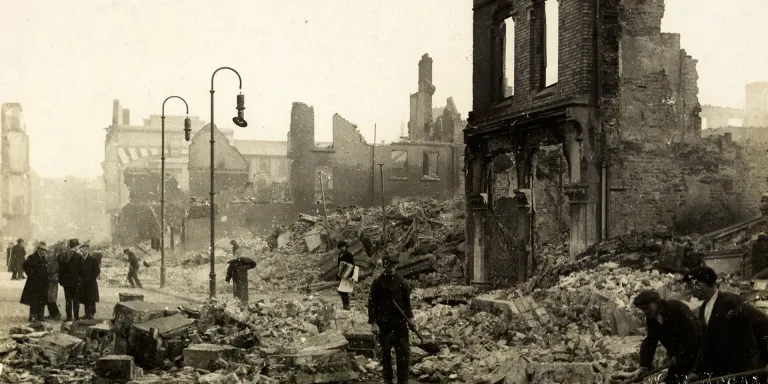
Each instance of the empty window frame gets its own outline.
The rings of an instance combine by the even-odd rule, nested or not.
[[[430,179],[438,179],[438,171],[439,153],[432,151],[425,151],[423,154],[423,177]]]
[[[503,59],[502,88],[502,92],[504,99],[514,95],[515,81],[515,23],[513,17],[509,16],[503,21],[501,26]]]
[[[402,150],[392,150],[391,154],[392,166],[392,177],[399,178],[408,178],[408,159],[407,152]]]
[[[558,82],[559,72],[558,74],[559,52],[559,0],[544,0],[543,32],[542,57],[544,69],[544,81],[543,86],[548,87]]]

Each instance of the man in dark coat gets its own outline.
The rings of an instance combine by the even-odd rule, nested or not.
[[[228,284],[232,279],[233,283],[233,288],[234,296],[237,297],[238,290],[239,284],[243,283],[240,278],[236,272],[237,269],[241,268],[245,268],[248,270],[255,268],[258,265],[255,261],[249,258],[241,257],[229,261],[226,275],[225,280]]]
[[[59,255],[59,279],[60,285],[64,288],[65,300],[66,321],[72,321],[74,316],[74,320],[79,320],[80,292],[82,285],[81,279],[83,258],[81,254],[76,251],[76,247],[79,246],[79,242],[76,238],[69,241],[69,248]]]
[[[410,288],[405,279],[395,273],[395,267],[398,262],[396,257],[386,255],[383,259],[384,273],[373,281],[368,300],[368,322],[371,326],[372,333],[378,337],[382,353],[383,379],[388,383],[392,383],[393,378],[391,350],[394,346],[396,356],[397,376],[397,383],[408,383],[410,351],[408,322],[404,318],[413,319],[410,298]],[[405,316],[400,311],[404,312]]]
[[[139,260],[135,253],[134,253],[127,248],[124,249],[124,253],[128,258],[129,265],[129,269],[127,277],[128,281],[132,288],[135,288],[135,285],[142,289],[142,284],[138,278],[139,264]]]
[[[36,250],[23,263],[23,268],[28,277],[23,290],[20,302],[29,306],[29,321],[43,321],[44,313],[44,309],[47,303],[48,275],[45,256],[45,243],[39,243]]]
[[[63,244],[57,243],[54,247],[54,252],[46,251],[45,255],[48,277],[47,302],[47,306],[50,318],[53,320],[60,320],[61,314],[57,304],[59,280],[59,271],[58,256],[62,249]]]
[[[93,319],[96,312],[96,303],[99,302],[99,289],[97,280],[100,274],[100,262],[95,256],[90,253],[88,244],[84,244],[80,246],[79,251],[83,256],[81,275],[82,289],[80,298],[84,305],[85,309],[85,319]]]
[[[765,315],[739,296],[717,290],[717,275],[711,267],[703,266],[690,270],[685,279],[693,296],[703,301],[699,311],[699,318],[704,328],[704,334],[699,359],[692,370],[695,375],[689,376],[689,380],[701,376],[717,377],[762,368],[761,355],[760,351],[765,348],[766,340],[757,340],[754,324],[766,323]]]
[[[666,384],[683,384],[695,362],[702,336],[702,330],[697,317],[684,302],[676,300],[662,300],[660,296],[656,291],[649,290],[639,293],[632,303],[646,315],[647,335],[640,347],[640,369],[625,376],[625,378],[632,378],[637,377],[651,370],[654,356],[659,342],[664,346],[671,361],[665,381]]]
[[[25,244],[24,240],[20,238],[14,246],[11,251],[11,261],[12,280],[24,279],[23,263],[26,255]]]
[[[340,274],[342,273],[341,268],[342,262],[346,263],[354,267],[355,263],[354,257],[348,250],[348,243],[343,240],[338,243],[337,247],[340,251],[337,262],[337,280],[340,281],[344,278],[349,278],[352,276],[341,276]],[[350,310],[350,298],[348,292],[337,291],[342,301],[343,310]],[[355,270],[353,268],[352,272]]]

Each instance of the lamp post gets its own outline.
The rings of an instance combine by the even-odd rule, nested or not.
[[[162,289],[165,285],[166,270],[165,267],[165,187],[165,132],[165,115],[164,111],[166,102],[170,99],[175,98],[179,99],[185,104],[187,117],[185,118],[184,123],[185,140],[190,141],[191,122],[188,116],[189,112],[187,102],[182,97],[176,96],[170,96],[164,100],[162,106],[161,123],[161,138],[162,142],[161,147],[161,228],[160,232],[161,238],[161,253],[160,286]]]
[[[211,111],[210,124],[210,219],[210,273],[209,277],[210,293],[211,298],[215,297],[216,293],[215,252],[215,191],[214,187],[215,147],[214,122],[214,79],[217,72],[223,69],[228,69],[235,73],[239,80],[239,88],[240,92],[237,96],[237,104],[236,108],[238,112],[237,117],[233,118],[234,124],[240,127],[247,127],[247,123],[244,118],[244,96],[242,93],[242,79],[238,72],[230,67],[221,67],[214,71],[211,77],[210,102]]]

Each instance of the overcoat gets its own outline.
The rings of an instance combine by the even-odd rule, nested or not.
[[[21,296],[20,303],[27,305],[43,305],[47,304],[48,276],[46,262],[44,258],[36,251],[24,261],[22,265],[27,277],[23,291]]]
[[[81,274],[82,288],[80,294],[80,298],[83,303],[92,303],[99,302],[99,289],[97,280],[100,274],[100,268],[99,261],[93,255],[89,254],[83,259]]]

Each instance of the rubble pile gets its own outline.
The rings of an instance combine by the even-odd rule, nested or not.
[[[590,246],[587,250],[576,256],[575,261],[571,261],[568,256],[567,239],[562,242],[558,241],[545,245],[536,253],[541,256],[535,275],[527,283],[526,292],[531,292],[536,288],[548,288],[556,284],[561,276],[565,276],[573,272],[593,269],[602,263],[614,262],[623,267],[641,267],[650,265],[657,260],[661,250],[662,238],[667,233],[634,232],[627,235],[616,237],[596,245]]]
[[[371,257],[378,253],[375,244],[380,244],[384,236],[387,252],[400,256],[401,268],[410,269],[404,274],[410,277],[424,275],[422,282],[433,285],[460,278],[463,274],[464,243],[463,220],[464,215],[463,200],[446,201],[410,199],[395,202],[385,207],[387,220],[386,233],[382,225],[382,212],[380,208],[368,208],[352,207],[340,208],[327,214],[327,227],[325,216],[300,215],[300,219],[288,227],[277,228],[267,241],[270,247],[286,255],[321,252],[328,249],[331,254],[339,240],[348,240],[350,247],[359,242],[359,255]],[[326,275],[326,255],[322,255],[318,266],[322,277]]]

